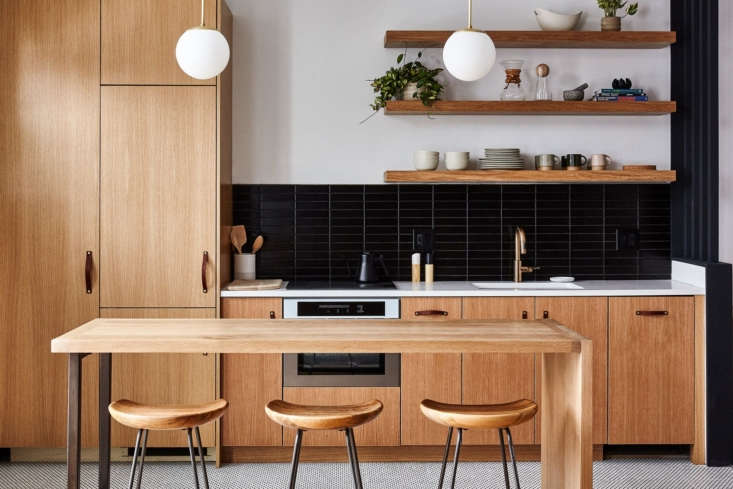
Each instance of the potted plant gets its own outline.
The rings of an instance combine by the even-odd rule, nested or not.
[[[628,4],[628,1],[624,0],[597,0],[597,4],[604,12],[604,16],[601,21],[601,31],[621,31],[621,18],[628,15],[633,16],[638,12],[638,3]],[[626,12],[622,17],[617,16],[617,10],[622,9]]]
[[[396,99],[402,99],[406,100],[419,99],[426,107],[438,100],[444,88],[442,84],[435,77],[442,72],[442,68],[429,69],[418,60],[422,57],[422,52],[418,52],[416,61],[406,62],[406,54],[400,54],[397,58],[397,66],[390,68],[383,76],[369,81],[376,96],[370,107],[376,112],[385,107],[388,101]]]

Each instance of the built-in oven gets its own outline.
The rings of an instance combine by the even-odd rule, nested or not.
[[[287,387],[387,387],[400,385],[400,354],[368,353],[305,353],[283,354],[283,385]],[[321,319],[325,321],[332,319],[399,319],[399,298],[326,298],[285,298],[283,302],[283,318],[288,319]]]

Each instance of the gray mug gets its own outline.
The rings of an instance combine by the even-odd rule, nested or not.
[[[553,169],[557,168],[561,161],[559,157],[553,154],[541,154],[535,156],[535,163],[536,169]]]

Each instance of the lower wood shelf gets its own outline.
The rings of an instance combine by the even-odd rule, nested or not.
[[[386,171],[383,178],[386,183],[533,183],[671,183],[676,181],[676,170],[617,170],[595,171],[588,170],[576,171],[559,170],[551,171],[527,170],[464,170],[460,171]]]
[[[386,102],[385,115],[593,115],[597,116],[612,115],[664,115],[676,112],[676,101],[627,102],[563,101],[503,101],[499,100],[479,101],[453,101],[447,100],[434,102],[431,106],[425,106],[420,100],[398,100]]]

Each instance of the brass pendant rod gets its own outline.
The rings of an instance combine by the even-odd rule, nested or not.
[[[472,0],[469,0],[468,13],[468,29],[472,29]]]
[[[204,15],[205,9],[205,0],[202,0],[201,3],[201,27],[204,27],[205,23],[205,19]]]

